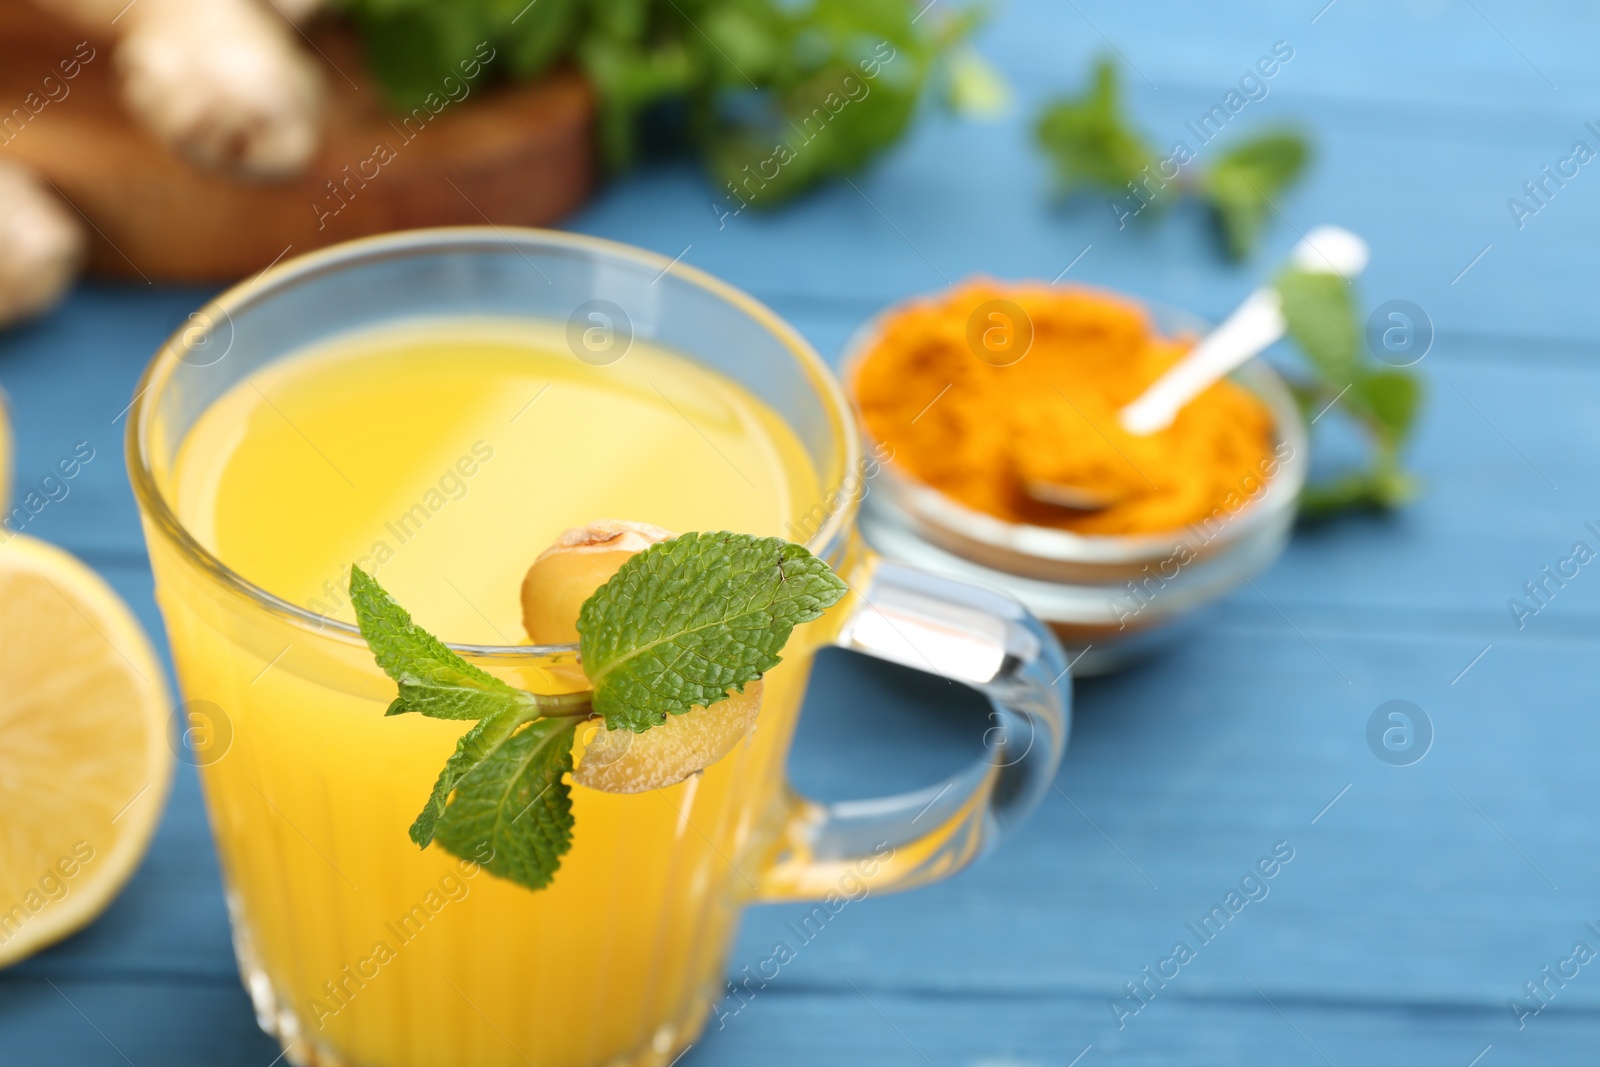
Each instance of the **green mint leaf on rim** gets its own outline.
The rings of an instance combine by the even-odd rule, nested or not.
[[[781,539],[720,532],[686,534],[655,545],[628,560],[583,606],[577,624],[583,668],[595,687],[594,707],[610,728],[644,731],[696,706],[713,704],[775,666],[794,626],[817,618],[846,593],[846,585],[804,547]]]
[[[525,694],[461,659],[439,640],[415,625],[408,613],[370,576],[358,567],[351,566],[350,593],[361,633],[383,671],[398,684],[399,694],[386,713],[391,715],[415,711],[432,718],[479,720],[517,705]]]
[[[433,718],[478,721],[458,739],[409,835],[420,848],[436,842],[445,850],[532,890],[551,881],[572,841],[571,785],[572,749],[580,721],[599,713],[610,727],[642,732],[696,706],[713,705],[775,666],[794,626],[816,619],[843,596],[848,587],[804,547],[781,540],[725,533],[686,535],[651,546],[632,558],[584,603],[578,623],[582,660],[595,692],[552,696],[520,690],[475,667],[423,628],[367,573],[352,566],[350,589],[360,631],[379,665],[400,689],[387,714],[414,711]]]

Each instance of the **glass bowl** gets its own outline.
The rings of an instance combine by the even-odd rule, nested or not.
[[[1107,673],[1164,644],[1198,618],[1198,611],[1270,565],[1283,550],[1291,533],[1308,467],[1307,427],[1287,384],[1269,364],[1257,357],[1229,376],[1263,401],[1273,418],[1276,471],[1257,481],[1258,489],[1234,512],[1219,507],[1208,520],[1180,529],[1149,535],[1084,535],[1047,527],[1015,523],[974,510],[911,478],[889,460],[864,484],[860,531],[879,552],[901,562],[1010,593],[1053,628],[1066,648],[1076,676]],[[900,309],[896,305],[868,321],[847,341],[841,372],[852,401],[859,362],[880,337],[885,320]],[[1203,336],[1210,324],[1190,314],[1142,301],[1155,329],[1168,337]],[[869,452],[877,446],[860,418]]]

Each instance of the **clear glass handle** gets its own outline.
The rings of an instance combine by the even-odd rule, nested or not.
[[[824,805],[795,795],[783,849],[762,878],[757,897],[765,901],[822,898],[853,874],[879,892],[905,889],[945,878],[968,865],[1026,818],[1049,787],[1060,761],[1070,724],[1070,684],[1063,652],[1049,629],[1010,597],[873,557],[861,571],[868,577],[854,584],[860,594],[836,641],[839,646],[970,685],[991,699],[993,723],[985,733],[986,756],[948,780],[911,793]]]

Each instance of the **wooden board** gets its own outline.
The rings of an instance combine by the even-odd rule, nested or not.
[[[244,276],[282,256],[385,230],[456,224],[544,225],[579,206],[594,186],[593,97],[582,77],[568,70],[524,86],[473,85],[467,97],[405,124],[388,109],[362,65],[358,44],[344,27],[329,22],[312,28],[306,47],[322,53],[327,96],[324,138],[318,156],[303,175],[286,181],[251,181],[193,165],[171,153],[131,120],[117,97],[112,41],[91,39],[92,57],[71,80],[60,80],[59,63],[71,59],[86,34],[17,0],[0,0],[0,156],[26,164],[42,175],[92,224],[91,272],[155,280],[216,281]],[[47,95],[43,79],[56,74]]]

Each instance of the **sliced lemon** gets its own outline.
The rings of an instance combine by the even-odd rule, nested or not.
[[[104,909],[140,861],[161,813],[171,777],[173,754],[169,741],[170,706],[160,667],[146,636],[128,607],[98,575],[68,553],[20,534],[0,543],[0,966],[17,961],[85,925]]]

